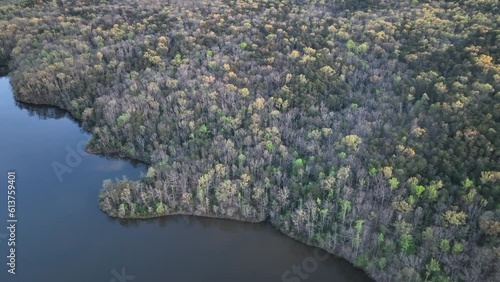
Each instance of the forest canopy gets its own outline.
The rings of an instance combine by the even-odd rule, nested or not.
[[[140,181],[106,180],[99,198],[99,207],[110,216],[125,218],[147,218],[179,213],[254,221],[268,220],[287,235],[347,259],[379,281],[500,281],[500,90],[499,40],[500,6],[498,0],[421,1],[365,0],[325,1],[285,0],[140,1],[134,0],[0,1],[0,65],[7,66],[17,101],[58,106],[70,112],[92,136],[86,148],[91,152],[122,156],[148,163],[147,173]]]

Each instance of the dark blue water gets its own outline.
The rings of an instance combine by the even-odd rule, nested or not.
[[[313,281],[370,281],[365,275],[343,260],[331,258],[323,260],[324,253],[285,237],[268,224],[251,224],[232,221],[179,216],[143,221],[122,221],[109,218],[98,209],[97,196],[103,180],[125,177],[136,180],[146,170],[145,166],[127,161],[85,154],[80,149],[89,136],[65,112],[52,108],[15,103],[7,77],[0,79],[0,276],[0,281],[41,282],[185,282],[282,281],[286,282]],[[16,171],[16,274],[7,274],[7,206],[7,171]]]

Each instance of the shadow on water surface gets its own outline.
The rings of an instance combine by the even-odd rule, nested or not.
[[[15,101],[16,108],[27,111],[29,116],[38,118],[44,120],[52,119],[56,120],[63,119],[67,119],[73,122],[80,130],[86,134],[91,134],[84,130],[81,125],[81,122],[72,115],[67,111],[62,109],[55,106],[45,105],[41,105]],[[103,153],[91,153],[94,155],[99,156],[111,161],[126,161],[130,163],[133,167],[137,167],[147,165],[147,163],[139,160],[121,157],[115,154],[111,153],[107,154]]]
[[[15,103],[18,108],[22,110],[26,110],[30,116],[35,116],[39,118],[44,120],[49,119],[59,119],[66,118],[74,122],[79,125],[79,121],[77,120],[68,112],[59,108],[51,106],[39,105],[32,104],[21,102],[16,101]]]

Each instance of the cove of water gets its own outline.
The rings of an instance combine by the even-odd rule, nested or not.
[[[234,221],[183,216],[174,216],[148,220],[119,220],[110,218],[99,210],[97,203],[98,193],[104,179],[125,177],[137,180],[147,167],[129,161],[82,153],[81,147],[89,137],[68,114],[55,108],[22,104],[14,101],[8,78],[0,78],[0,281],[5,282],[170,282],[288,282],[311,281],[345,282],[371,281],[363,272],[355,268],[346,261],[332,256],[322,262],[315,257],[315,252],[323,257],[325,253],[302,244],[283,235],[267,223],[252,224]],[[7,171],[16,171],[16,213],[18,221],[16,228],[16,275],[7,273]],[[54,165],[60,170],[63,166],[71,170],[57,174]],[[301,274],[293,274],[294,266],[301,267]]]

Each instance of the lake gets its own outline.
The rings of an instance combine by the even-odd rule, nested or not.
[[[55,108],[15,103],[8,78],[0,78],[0,178],[4,179],[0,188],[0,281],[39,282],[195,282],[256,281],[260,282],[337,281],[371,281],[365,274],[344,260],[331,257],[325,259],[325,253],[284,236],[268,223],[252,224],[226,220],[181,216],[176,216],[146,220],[118,220],[109,217],[99,210],[97,202],[98,193],[104,179],[125,177],[136,180],[147,170],[144,165],[122,160],[87,154],[81,151],[82,146],[89,137],[68,114]],[[16,272],[13,276],[7,273],[7,171],[16,171]]]

